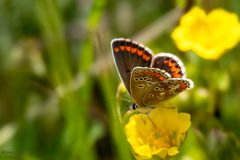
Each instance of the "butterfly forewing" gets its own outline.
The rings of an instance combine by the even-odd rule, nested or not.
[[[111,43],[112,47],[112,51],[117,69],[120,76],[126,88],[131,95],[130,88],[130,79],[131,73],[134,68],[138,66],[145,67],[150,67],[150,65],[152,58],[152,51],[146,47],[136,42],[128,40],[129,39],[118,38],[120,39],[113,39]]]
[[[169,73],[172,77],[173,78],[184,78],[186,77],[185,70],[184,66],[181,60],[176,56],[172,54],[168,53],[160,53],[156,55],[155,55],[152,61],[151,67],[156,68],[160,68],[158,69],[164,70]]]

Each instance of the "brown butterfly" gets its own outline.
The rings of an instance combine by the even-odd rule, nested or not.
[[[160,53],[153,56],[151,50],[143,45],[137,42],[122,38],[113,39],[111,43],[112,47],[112,52],[114,59],[119,75],[127,90],[132,97],[135,103],[132,106],[133,109],[140,108],[155,108],[160,103],[166,100],[170,99],[174,97],[183,91],[193,88],[193,83],[191,79],[186,79],[186,75],[184,66],[180,59],[176,56],[172,54],[168,53]]]

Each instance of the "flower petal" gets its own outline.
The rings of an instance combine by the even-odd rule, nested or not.
[[[179,153],[178,148],[177,147],[173,147],[169,149],[168,150],[168,154],[169,156],[173,156]]]
[[[151,150],[149,146],[150,145],[143,145],[135,149],[136,154],[140,155],[138,156],[143,156],[145,158],[149,158],[147,159],[152,158],[152,155]]]
[[[150,116],[150,118],[153,122],[158,128],[164,128],[168,130],[174,130],[172,129],[176,128],[177,116],[177,109],[175,108],[169,108],[159,107],[155,109],[150,113],[149,118]]]
[[[190,118],[191,118],[190,114],[186,113],[179,113],[178,116],[178,120],[180,125],[181,123],[180,127],[180,131],[182,132],[186,132],[191,125],[191,123]]]
[[[190,119],[190,115],[186,113],[178,113],[176,107],[159,107],[154,109],[149,113],[141,113],[133,115],[129,120],[128,124],[126,124],[125,129],[127,140],[130,144],[137,155],[136,157],[139,159],[148,159],[152,157],[152,156],[156,156],[160,157],[164,159],[168,156],[174,156],[179,152],[178,149],[182,143],[185,138],[186,133],[191,124]]]
[[[216,9],[211,12],[207,15],[201,8],[197,7],[193,7],[189,12],[182,16],[180,21],[180,25],[173,31],[172,36],[173,40],[175,41],[176,45],[180,50],[184,51],[188,51],[192,50],[201,57],[206,59],[210,59],[214,60],[219,58],[223,55],[225,51],[232,48],[238,44],[240,37],[240,25],[237,14],[230,13],[222,9]]]

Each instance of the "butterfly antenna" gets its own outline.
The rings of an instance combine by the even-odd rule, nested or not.
[[[119,97],[120,100],[125,101],[131,103],[132,103],[132,101],[128,99],[120,98]]]
[[[110,98],[108,99],[114,100],[118,99],[124,101],[131,103],[132,103],[132,101],[128,99],[120,98],[119,98],[113,97],[115,98]]]

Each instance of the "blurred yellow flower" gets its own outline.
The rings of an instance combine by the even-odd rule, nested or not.
[[[167,108],[159,107],[146,114],[142,113],[136,114],[130,117],[129,122],[125,126],[125,132],[127,137],[127,141],[129,142],[132,147],[137,159],[150,159],[154,157],[159,157],[163,159],[176,155],[179,151],[179,148],[185,138],[186,132],[191,124],[190,119],[190,115],[186,113],[177,113],[177,108]]]
[[[240,36],[240,25],[237,14],[230,13],[222,9],[216,9],[212,11],[207,15],[205,11],[198,7],[193,7],[189,12],[182,16],[180,21],[180,25],[172,32],[172,37],[176,44],[178,48],[182,51],[188,51],[192,50],[201,57],[207,59],[215,60],[221,57],[225,51],[234,47],[239,42]]]

